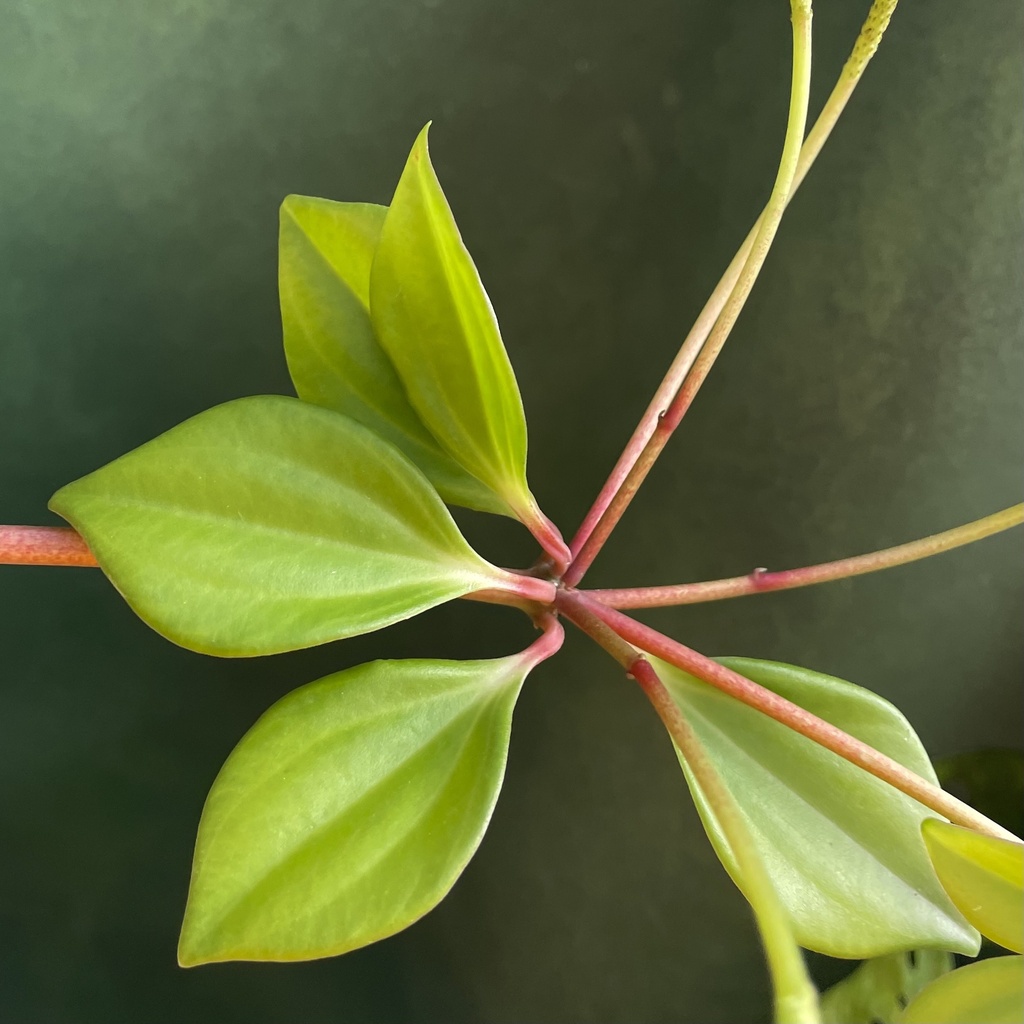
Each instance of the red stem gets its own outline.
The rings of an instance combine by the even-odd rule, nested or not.
[[[19,564],[96,567],[98,563],[82,537],[69,527],[0,526],[0,564]]]
[[[561,649],[564,639],[564,630],[555,614],[548,611],[538,616],[536,620],[537,625],[543,630],[543,635],[521,653],[520,657],[528,664],[530,670],[554,655]]]
[[[842,757],[957,824],[1000,838],[1019,841],[1016,837],[970,807],[875,749],[808,711],[703,655],[577,591],[561,590],[555,605],[572,619],[572,610],[581,607],[595,616],[627,642],[664,660],[715,687]]]
[[[758,569],[744,576],[686,584],[642,588],[591,590],[588,595],[608,606],[618,609],[671,606],[706,602],[759,593],[795,588],[872,572],[922,559],[990,536],[1024,522],[1024,504],[1019,504],[989,516],[944,532],[901,545],[866,554],[811,566],[775,572]]]
[[[543,567],[547,569],[554,578],[560,578],[570,564],[572,555],[558,528],[541,510],[531,496],[531,503],[524,507],[514,509],[517,516],[538,542],[545,554]]]

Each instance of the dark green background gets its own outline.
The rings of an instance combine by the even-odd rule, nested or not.
[[[531,424],[531,481],[546,510],[570,532],[607,471],[699,305],[767,195],[781,141],[788,78],[789,16],[784,0],[634,0],[618,4],[565,0],[98,0],[6,2],[0,13],[0,522],[50,523],[46,499],[58,487],[209,405],[247,394],[288,391],[276,304],[276,207],[288,191],[386,203],[416,132],[431,117],[434,160],[502,323]],[[338,960],[306,965],[227,965],[181,972],[173,961],[195,827],[209,782],[236,739],[279,694],[329,671],[379,655],[488,656],[514,652],[530,638],[527,624],[506,610],[459,603],[382,634],[270,660],[223,662],[177,650],[141,625],[97,571],[0,567],[0,1019],[6,1022],[703,1022],[767,1019],[767,988],[748,912],[710,853],[660,725],[618,670],[577,638],[531,678],[518,709],[506,788],[483,847],[445,904],[402,936]],[[825,560],[940,530],[1020,500],[1023,441],[1016,407],[1024,382],[1021,348],[1021,4],[907,0],[848,114],[793,207],[755,295],[709,384],[590,578],[596,586],[670,582]],[[648,619],[705,651],[785,659],[869,685],[900,705],[935,755],[1021,741],[1020,536],[1008,535],[929,563],[812,590],[651,614]],[[838,71],[868,0],[825,0],[817,15],[815,110]],[[524,563],[533,551],[511,524],[471,522],[466,527],[494,560]]]

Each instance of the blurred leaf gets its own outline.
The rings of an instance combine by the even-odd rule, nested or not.
[[[923,986],[953,969],[954,959],[951,953],[937,950],[921,950],[913,953],[898,953],[869,960],[862,964],[847,977],[823,993],[820,1003],[822,1024],[894,1024],[901,1011]]]
[[[223,960],[300,960],[334,955],[369,944],[405,928],[435,906],[450,889],[481,841],[497,798],[505,768],[513,708],[531,661],[521,655],[489,661],[381,661],[344,671],[298,689],[274,705],[243,738],[218,775],[203,812],[178,957],[183,966]]]
[[[444,505],[423,476],[391,445],[342,415],[287,397],[246,398],[210,409],[57,492],[49,505],[82,533],[106,573],[136,611],[152,627],[178,644],[213,655],[244,656],[291,650],[373,630],[477,589],[490,587],[504,574],[484,561],[465,542]]]
[[[942,977],[925,987],[898,1019],[898,1024],[1022,1024],[1024,1020],[1024,956],[1003,956],[969,964]]]
[[[293,382],[299,398],[346,414],[391,442],[421,469],[448,503],[510,515],[507,505],[443,451],[413,409],[392,364],[374,336],[369,313],[369,285],[371,265],[387,209],[373,204],[344,203],[293,195],[282,203],[280,220],[279,281],[285,352]]]
[[[927,848],[940,881],[954,903],[970,923],[991,940],[1018,953],[1024,952],[1024,845],[989,836],[931,817],[923,822],[922,831]]]
[[[520,515],[533,503],[526,482],[527,429],[519,391],[491,305],[430,163],[425,127],[414,145],[386,216],[370,278],[370,311],[375,332],[394,365],[419,416],[444,449],[471,474],[488,485]]]
[[[974,955],[981,941],[974,929],[962,918],[939,885],[920,834],[921,821],[931,812],[891,787],[795,732],[702,682],[662,662],[656,662],[659,674],[697,733],[741,809],[782,902],[791,914],[797,939],[804,947],[838,957],[865,958],[913,948],[937,947]],[[866,742],[925,777],[934,777],[925,751],[907,721],[891,704],[869,691],[834,678],[789,665],[727,657],[720,662]],[[723,863],[742,889],[734,858],[701,791],[681,761],[705,827]]]
[[[935,769],[942,787],[954,793],[984,814],[1018,836],[1024,836],[1024,752],[1011,749],[994,748],[980,750],[944,758],[935,762]]]

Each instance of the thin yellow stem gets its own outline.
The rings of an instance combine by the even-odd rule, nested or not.
[[[805,131],[810,87],[811,59],[811,5],[809,0],[792,0],[793,60],[790,101],[784,145],[772,193],[757,226],[751,246],[736,281],[697,358],[668,409],[659,415],[656,428],[632,465],[587,538],[577,550],[564,578],[567,584],[574,586],[580,581],[616,525],[674,430],[683,417],[725,343],[745,304],[770,249],[789,199],[797,171]]]
[[[690,371],[736,284],[750,253],[764,217],[761,213],[705,304],[623,452],[579,528],[571,544],[573,557],[580,553],[637,461]],[[875,0],[847,61],[834,88],[802,146],[789,198],[796,192],[835,126],[878,45],[899,0]]]

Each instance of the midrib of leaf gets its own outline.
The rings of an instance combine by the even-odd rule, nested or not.
[[[287,212],[292,222],[299,230],[302,236],[327,268],[332,276],[354,297],[368,314],[369,316],[368,283],[366,296],[357,294],[330,260],[319,243],[306,229],[290,208]]]
[[[427,204],[431,211],[430,228],[438,247],[447,278],[456,282],[458,286],[455,311],[462,329],[467,338],[487,335],[491,331],[497,331],[496,318],[492,324],[481,323],[479,317],[474,314],[471,323],[466,320],[466,307],[475,309],[475,302],[465,300],[468,292],[473,292],[467,286],[466,279],[469,274],[479,286],[481,297],[493,315],[493,310],[478,274],[472,266],[460,266],[458,245],[462,242],[457,227],[453,228],[454,236],[450,237],[437,229],[437,215],[431,198],[426,194]],[[477,378],[487,380],[490,376],[507,377],[506,367],[498,363],[492,354],[489,346],[469,343],[467,347]],[[485,416],[485,424],[492,442],[491,448],[501,453],[503,471],[516,479],[519,475],[518,467],[507,465],[505,446],[500,438],[496,437],[491,418]],[[501,414],[501,420],[507,431],[506,404],[502,395],[498,400],[497,406]],[[489,460],[488,453],[474,442],[474,447],[478,460],[486,464]],[[491,370],[492,374],[480,373],[482,365],[485,370]],[[482,358],[487,359],[487,366],[481,363]],[[512,386],[517,389],[513,376]],[[445,214],[442,208],[441,217]]]
[[[468,679],[465,683],[432,696],[412,698],[399,704],[390,704],[387,709],[369,713],[332,730],[305,747],[290,758],[276,761],[263,773],[253,779],[254,785],[261,786],[291,766],[309,756],[313,756],[321,750],[335,746],[352,732],[362,730],[382,720],[436,703],[440,703],[474,689],[483,689],[478,679]],[[234,815],[225,815],[224,821],[228,821]],[[391,771],[398,771],[402,764],[398,764]],[[368,664],[387,664],[387,661]],[[458,715],[468,713],[467,709]]]
[[[222,930],[241,914],[250,903],[259,903],[269,886],[272,892],[275,879],[313,848],[330,844],[335,832],[344,830],[340,820],[374,799],[381,790],[385,790],[395,777],[414,768],[418,763],[428,759],[434,749],[442,745],[447,736],[474,713],[478,721],[486,704],[482,706],[472,706],[455,717],[412,755],[390,769],[359,796],[332,815],[332,821],[316,829],[315,833],[290,848],[284,856],[267,867],[260,876],[258,881],[228,905],[226,911],[219,915],[217,929]],[[471,727],[439,789],[437,794],[411,822],[410,826],[382,849],[378,855],[363,863],[360,870],[346,879],[350,887],[372,870],[423,821],[439,802],[448,783],[459,766],[462,755],[472,736]]]
[[[379,548],[348,543],[341,539],[295,529],[290,529],[244,518],[215,512],[205,513],[182,509],[176,506],[167,506],[161,503],[138,500],[117,502],[122,508],[172,510],[177,517],[205,522],[223,522],[235,525],[241,523],[254,533],[316,541],[316,546],[327,546],[341,551],[356,552],[375,552],[390,553],[387,543]],[[409,554],[401,554],[402,561],[416,561],[438,568],[438,560]],[[465,567],[456,563],[460,573],[468,578],[475,578],[486,581],[488,577],[467,571]],[[451,552],[439,548],[446,561],[452,561]]]
[[[124,508],[153,510],[188,519],[230,523],[242,522],[249,528],[277,535],[302,538],[310,538],[349,550],[377,550],[379,549],[345,544],[342,540],[328,537],[311,530],[277,526],[244,516],[240,507],[231,513],[214,509],[196,511],[164,500],[135,497],[117,498],[102,496],[98,500]],[[322,490],[323,473],[274,455],[265,454],[260,456],[261,462],[282,465],[290,476],[298,477],[313,485],[310,490]],[[450,523],[454,537],[437,536],[440,524],[429,522],[429,531],[435,536],[427,538],[426,542],[449,562],[456,553],[448,547],[454,541],[457,545],[461,538],[454,523]],[[385,520],[397,527],[396,532],[422,540],[420,528],[410,528],[408,523],[383,506],[374,506],[373,516],[374,520]],[[355,485],[330,476],[332,488],[359,502],[365,502],[366,492]],[[434,516],[441,520],[449,514],[442,504],[436,510],[425,503],[422,495],[414,495],[419,509],[428,518]],[[182,453],[193,452],[223,452],[222,448],[194,445],[181,449]],[[398,456],[407,462],[407,467],[421,476],[426,487],[433,487],[418,469],[399,452]],[[379,550],[387,552],[388,544]],[[257,475],[251,474],[253,479],[259,480]]]

